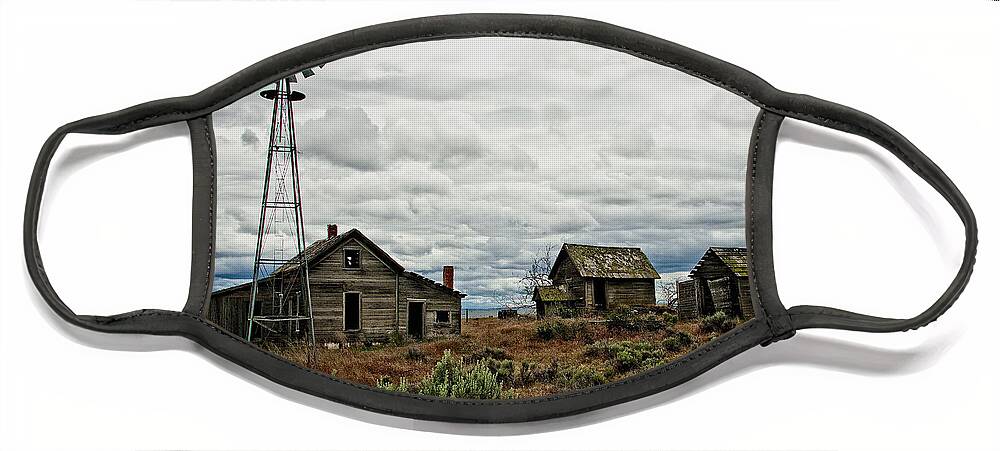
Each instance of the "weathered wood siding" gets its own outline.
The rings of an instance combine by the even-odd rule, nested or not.
[[[604,279],[606,282],[606,292],[609,308],[614,308],[615,306],[634,305],[655,305],[655,285],[653,279]]]
[[[748,277],[737,277],[737,283],[738,299],[740,310],[740,317],[743,319],[750,319],[754,317],[755,313],[752,302]]]
[[[733,275],[726,278],[721,278],[709,281],[699,278],[677,282],[678,310],[679,317],[686,320],[708,315],[718,311],[724,311],[728,314],[745,319],[750,319],[755,315],[751,298],[748,278]]]
[[[251,285],[247,283],[245,286],[228,291],[221,294],[213,294],[206,309],[205,318],[226,330],[242,338],[246,338],[249,316]],[[257,311],[261,314],[270,314],[276,309],[276,305],[272,301],[272,288],[270,282],[264,281],[258,287]],[[271,325],[277,327],[281,326]]]
[[[691,280],[677,282],[678,312],[680,318],[686,320],[694,319],[721,311],[729,315],[743,319],[752,319],[755,315],[748,277],[740,275],[713,253],[707,253],[691,272]]]
[[[695,296],[696,286],[697,280],[686,280],[677,282],[678,310],[679,318],[683,320],[693,319],[698,317],[698,307]]]
[[[244,289],[227,293],[221,296],[213,296],[210,301],[205,313],[205,318],[219,326],[219,327],[240,337],[245,338],[249,315],[250,289]]]
[[[429,280],[406,272],[398,274],[395,266],[390,267],[361,242],[351,237],[330,251],[320,260],[311,265],[309,272],[314,327],[317,344],[345,341],[355,342],[360,341],[385,342],[393,331],[406,332],[407,298],[426,300],[425,331],[427,337],[461,333],[461,295]],[[238,336],[245,337],[249,311],[250,285],[245,287],[213,294],[205,314],[206,318]],[[358,293],[360,297],[360,330],[345,331],[345,293]],[[261,315],[273,314],[272,289],[268,278],[259,285],[257,304]],[[360,268],[345,268],[344,253],[346,249],[358,250],[360,254]],[[438,311],[448,311],[449,321],[436,321]],[[301,314],[307,314],[304,305]]]
[[[360,243],[355,240],[349,240],[333,250],[327,257],[310,268],[310,284],[317,343],[333,342],[345,338],[350,341],[385,341],[391,331],[396,330],[396,273]],[[344,295],[347,291],[360,293],[361,305],[361,331],[344,331]],[[344,268],[344,253],[345,249],[360,249],[360,268]]]
[[[728,277],[723,278],[713,279],[708,281],[709,290],[715,311],[722,311],[732,315],[733,313],[733,285],[732,280]]]
[[[576,299],[584,300],[584,304],[588,307],[593,308],[593,289],[591,284],[581,276],[570,258],[566,258],[560,261],[559,265],[555,270],[552,282],[554,286],[560,286],[564,285],[571,298]]]
[[[738,317],[744,319],[751,319],[754,315],[754,311],[750,294],[749,282],[747,277],[740,277],[732,273],[729,277],[712,280],[708,281],[708,285],[715,311],[725,311],[729,316]]]
[[[399,317],[398,331],[404,335],[407,331],[408,301],[425,301],[424,320],[424,333],[426,338],[445,335],[457,334],[461,333],[461,298],[456,293],[451,293],[440,287],[434,286],[410,274],[403,274],[399,279],[399,292],[400,299],[397,310]],[[449,315],[449,322],[436,322],[436,311],[447,311]]]
[[[701,266],[696,270],[695,277],[708,280],[726,277],[734,274],[725,263],[715,255],[711,255],[700,262]]]

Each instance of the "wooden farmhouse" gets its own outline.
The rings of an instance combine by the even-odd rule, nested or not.
[[[655,305],[655,280],[661,278],[648,258],[639,248],[611,247],[574,244],[564,244],[554,262],[549,275],[552,286],[539,287],[534,290],[533,295],[537,316],[542,317],[553,308],[569,308],[591,310],[604,310],[623,305]]]
[[[416,338],[461,334],[461,299],[466,295],[454,289],[454,267],[443,266],[443,283],[439,283],[411,271],[407,271],[389,255],[356,228],[338,236],[336,225],[329,225],[327,238],[309,245],[305,250],[317,345],[338,342],[385,342],[393,331]],[[213,292],[206,318],[238,336],[246,337],[251,284],[247,283]],[[282,274],[295,272],[287,265],[258,283],[258,304],[262,313],[272,306],[271,292],[276,283],[280,285]]]
[[[754,315],[750,294],[747,250],[743,248],[710,247],[689,274],[690,279],[677,282],[678,312],[680,319],[695,319],[722,311],[733,317],[748,319]]]

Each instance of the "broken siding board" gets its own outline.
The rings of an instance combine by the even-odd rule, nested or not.
[[[733,305],[731,291],[731,280],[727,277],[707,281],[709,290],[715,311],[722,311],[732,315]]]
[[[746,319],[754,318],[755,312],[751,296],[748,275],[748,257],[744,248],[730,248],[710,247],[691,271],[690,277],[695,281],[693,291],[698,312],[697,316],[709,315],[717,311],[723,311],[731,315]],[[681,285],[678,285],[679,298],[685,298],[680,295]]]
[[[677,281],[678,312],[679,318],[683,320],[693,319],[698,317],[698,306],[695,298],[696,280]]]

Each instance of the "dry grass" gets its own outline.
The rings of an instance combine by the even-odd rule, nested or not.
[[[561,369],[586,368],[593,369],[606,375],[609,383],[646,370],[642,368],[624,372],[615,370],[607,358],[586,352],[587,346],[596,343],[644,342],[658,345],[675,331],[687,332],[695,341],[690,348],[667,353],[659,363],[670,362],[720,334],[700,332],[697,322],[681,322],[666,330],[654,331],[629,331],[611,330],[601,321],[588,321],[583,334],[578,338],[544,340],[538,337],[535,329],[542,322],[531,317],[520,317],[516,319],[483,318],[463,320],[461,336],[433,339],[396,346],[385,345],[372,347],[358,346],[342,349],[319,349],[314,364],[307,365],[306,350],[300,347],[273,348],[269,350],[300,365],[307,366],[341,379],[374,386],[383,377],[393,381],[405,378],[411,382],[418,382],[431,371],[434,365],[448,349],[458,357],[467,357],[489,348],[502,350],[506,354],[504,358],[513,360],[516,368],[524,362],[546,368],[557,367]],[[520,398],[553,394],[568,389],[554,380],[514,384],[515,396]],[[581,319],[565,321],[587,321]]]

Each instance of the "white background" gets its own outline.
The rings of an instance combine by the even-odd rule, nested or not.
[[[996,296],[998,126],[1000,122],[1000,2],[982,1],[944,5],[836,3],[638,3],[452,2],[437,3],[199,2],[90,3],[3,2],[0,8],[0,203],[0,443],[5,448],[117,448],[644,449],[655,448],[714,449],[1000,448],[1000,390],[997,383],[1000,310]],[[36,151],[50,132],[65,122],[160,98],[194,93],[254,62],[298,44],[357,27],[416,16],[473,11],[554,13],[598,19],[663,37],[742,66],[783,90],[806,93],[867,111],[903,133],[942,167],[963,191],[977,213],[981,231],[978,263],[971,284],[955,307],[929,327],[904,334],[877,335],[836,331],[808,331],[766,348],[755,348],[666,393],[598,412],[535,424],[478,426],[423,422],[372,414],[298,394],[261,379],[179,338],[113,337],[67,327],[42,303],[26,273],[20,241],[24,196]],[[946,286],[960,258],[961,227],[946,205],[882,150],[844,135],[792,123],[782,129],[775,189],[775,243],[779,289],[785,304],[820,303],[898,317],[918,313]],[[189,267],[190,151],[184,125],[116,137],[71,137],[64,142],[47,187],[40,242],[51,279],[69,305],[81,313],[114,313],[141,307],[181,308],[186,295]],[[151,272],[136,259],[156,259],[160,268]]]

